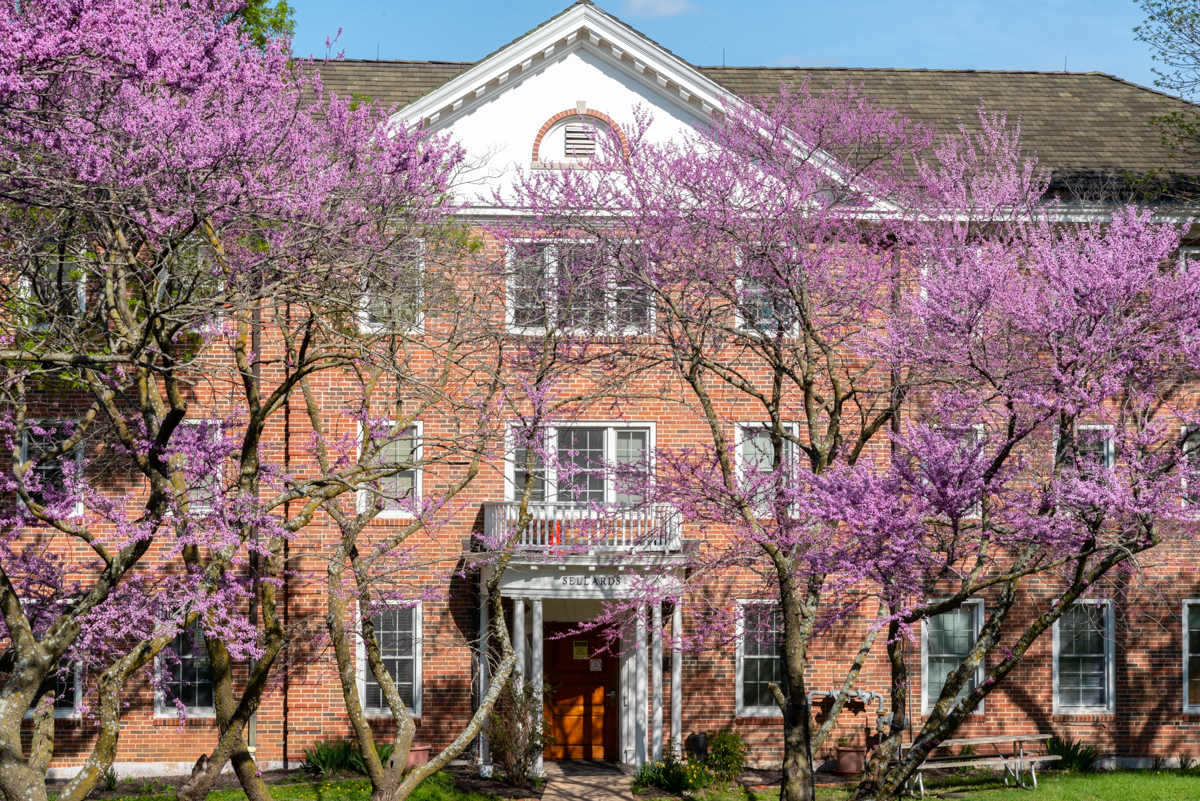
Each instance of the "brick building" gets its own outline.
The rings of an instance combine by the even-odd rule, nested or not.
[[[978,104],[1021,120],[1023,141],[1052,172],[1052,189],[1084,217],[1105,214],[1107,193],[1123,173],[1140,174],[1169,167],[1171,155],[1150,120],[1182,102],[1104,74],[911,70],[694,67],[594,5],[582,1],[478,62],[344,61],[320,65],[326,91],[357,94],[398,108],[397,117],[449,133],[487,164],[485,184],[499,187],[512,168],[547,169],[579,157],[589,142],[576,130],[581,124],[629,125],[636,106],[654,111],[653,136],[666,138],[700,123],[729,97],[770,96],[783,81],[852,81],[883,104],[904,108],[912,118],[944,129],[973,122]],[[501,590],[511,602],[513,635],[525,670],[563,688],[553,714],[582,719],[556,728],[573,731],[548,756],[641,762],[690,733],[734,726],[750,740],[757,763],[778,761],[781,741],[778,714],[762,691],[775,657],[760,653],[748,637],[702,654],[662,653],[663,631],[685,632],[689,624],[679,609],[649,608],[638,627],[649,647],[595,658],[599,637],[547,638],[595,615],[605,599],[619,597],[637,560],[615,564],[600,550],[548,567],[536,557],[512,562]],[[1039,641],[1020,668],[962,730],[966,736],[1038,729],[1086,739],[1107,756],[1133,761],[1200,753],[1200,652],[1200,584],[1192,565],[1166,558],[1153,574],[1162,591],[1135,612],[1104,604],[1093,614],[1070,617]],[[390,661],[418,723],[418,739],[445,746],[464,724],[488,678],[477,648],[483,604],[479,575],[456,578],[447,598],[380,616],[376,627],[412,645]],[[196,659],[184,660],[191,677],[178,683],[191,715],[182,729],[172,707],[145,685],[130,697],[117,763],[121,773],[173,772],[187,767],[215,741],[211,694]],[[350,732],[334,670],[319,662],[266,694],[254,731],[259,762],[297,764],[302,750],[317,740],[346,737]],[[617,420],[588,419],[551,433],[608,460],[621,449],[645,452],[688,441],[688,423],[647,402]],[[908,655],[922,685],[911,710],[918,724],[929,699],[979,627],[985,597],[923,629]],[[430,558],[458,558],[471,532],[510,525],[517,464],[498,465],[471,486],[457,535],[422,541],[419,551]],[[95,731],[77,715],[69,697],[60,702],[55,771],[69,772],[84,756]],[[685,542],[710,535],[700,528],[663,525],[664,533],[641,559],[667,576],[680,568]],[[1092,633],[1096,647],[1071,664],[1078,675],[1069,679],[1058,630],[1067,624]],[[877,709],[886,713],[886,700],[844,713],[843,732],[860,743],[875,735]],[[293,620],[320,614],[320,602],[294,577],[286,614]],[[570,517],[545,494],[538,499],[544,525],[529,544],[548,548],[550,531]],[[387,731],[386,709],[367,669],[360,670],[360,684],[368,710]],[[858,642],[864,620],[827,635],[819,647],[833,654]],[[887,690],[885,657],[876,653],[859,683],[860,690]],[[820,690],[840,681],[837,658],[826,667],[817,657],[809,681]],[[622,525],[657,525],[670,517],[670,509],[651,509]],[[384,528],[406,522],[400,512],[383,515],[375,525]],[[596,500],[613,501],[617,488],[600,482]],[[733,584],[719,594],[733,607],[740,597]],[[493,210],[480,200],[470,213],[484,219]],[[1024,603],[1031,612],[1040,600],[1035,588]],[[764,619],[743,611],[744,627]],[[607,545],[618,551],[624,546],[618,532]]]

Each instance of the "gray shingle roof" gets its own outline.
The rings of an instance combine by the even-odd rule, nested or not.
[[[1091,173],[1144,172],[1176,166],[1151,118],[1173,109],[1196,108],[1192,104],[1102,73],[1077,73],[882,69],[700,67],[699,71],[741,97],[770,96],[777,92],[781,81],[792,83],[809,78],[816,84],[851,82],[876,101],[905,111],[912,119],[935,126],[943,134],[953,129],[960,118],[968,128],[977,127],[976,111],[981,99],[990,111],[1005,111],[1011,120],[1019,117],[1025,149],[1036,152],[1042,165],[1052,170],[1056,177]],[[387,106],[404,107],[470,68],[472,63],[454,62],[343,60],[318,64],[326,90],[341,95],[362,94]]]

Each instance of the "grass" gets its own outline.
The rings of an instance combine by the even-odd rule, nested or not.
[[[925,782],[927,799],[953,792],[954,797],[976,801],[1096,801],[1193,801],[1200,798],[1200,772],[1185,773],[1177,770],[1145,771],[1129,771],[1039,774],[1037,791],[1034,795],[1027,790],[1005,786],[1001,780],[990,775],[934,780]],[[848,787],[817,787],[817,801],[846,801],[852,793]],[[752,794],[749,801],[777,801],[777,791]]]

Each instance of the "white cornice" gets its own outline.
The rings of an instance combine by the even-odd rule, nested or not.
[[[472,105],[508,82],[509,77],[535,68],[544,61],[578,49],[584,49],[619,67],[648,87],[656,90],[671,102],[679,104],[698,115],[707,115],[724,103],[740,101],[686,62],[638,35],[595,6],[577,5],[425,96],[396,113],[392,119],[408,122],[447,123],[451,117],[469,111]]]

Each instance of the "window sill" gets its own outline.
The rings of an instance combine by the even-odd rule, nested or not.
[[[215,727],[217,723],[214,712],[201,712],[197,713],[189,713],[186,720],[181,723],[180,715],[156,713],[153,719],[153,725],[157,727],[178,727],[182,725],[189,727]]]
[[[782,718],[782,714],[777,708],[763,707],[756,708],[742,708],[737,710],[736,715],[739,718],[743,718],[748,720],[770,718]]]
[[[1111,710],[1083,709],[1079,710],[1061,710],[1052,714],[1052,722],[1072,722],[1079,723],[1112,721],[1115,717],[1115,712]]]
[[[374,710],[364,710],[364,715],[368,720],[377,721],[393,721],[394,717],[390,709],[378,709]],[[419,722],[421,718],[411,707],[408,711],[410,718],[415,722]]]

